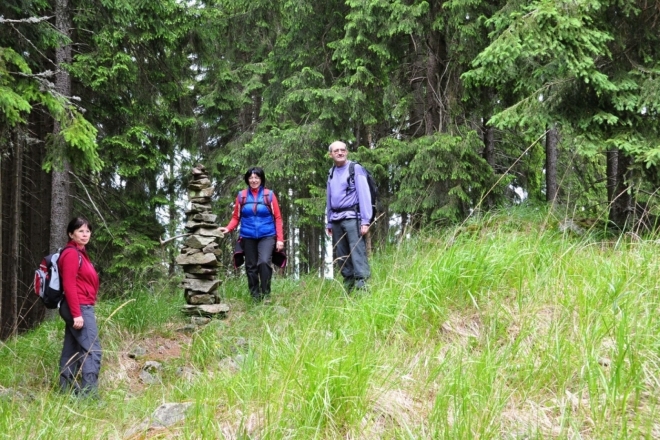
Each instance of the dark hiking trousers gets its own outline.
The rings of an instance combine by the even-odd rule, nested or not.
[[[66,322],[64,342],[60,360],[60,387],[62,391],[85,395],[93,395],[98,393],[98,378],[100,370],[102,354],[98,334],[98,330],[93,306],[81,305],[81,311],[84,322],[83,328],[77,330],[72,327],[72,322]],[[60,313],[63,317],[71,315],[67,305],[64,301],[60,307],[67,308]]]
[[[345,286],[349,291],[359,283],[359,287],[364,286],[364,281],[370,277],[370,269],[367,256],[366,242],[360,232],[360,224],[356,218],[332,221],[332,233],[333,245],[335,256],[335,263],[343,277]]]
[[[271,264],[273,251],[275,247],[275,236],[270,236],[259,239],[242,238],[243,249],[245,256],[245,264],[249,290],[253,299],[259,301],[271,293],[271,288],[272,268]]]

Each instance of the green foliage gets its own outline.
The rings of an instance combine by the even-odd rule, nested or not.
[[[486,85],[496,88],[501,98],[512,97],[507,108],[494,115],[491,122],[499,127],[543,127],[552,122],[559,122],[565,135],[572,137],[579,152],[586,154],[618,148],[641,163],[651,166],[656,162],[645,162],[655,157],[658,141],[657,125],[647,113],[657,107],[657,86],[654,79],[658,72],[656,49],[658,36],[643,30],[647,23],[639,21],[640,12],[635,1],[569,3],[553,1],[538,1],[531,4],[502,10],[486,22],[494,27],[492,43],[473,60],[473,69],[462,76],[468,86]],[[628,57],[634,47],[646,48]]]
[[[418,20],[428,12],[429,4],[425,1],[414,2],[410,5],[402,1],[387,2],[367,0],[355,0],[345,2],[350,7],[350,11],[346,14],[345,34],[341,40],[332,43],[328,46],[334,50],[334,57],[349,74],[348,85],[359,86],[381,85],[388,80],[391,61],[396,58],[398,49],[395,44],[399,41],[390,37],[415,33],[418,29]]]
[[[32,73],[28,65],[23,58],[10,48],[0,48],[0,112],[10,128],[27,122],[26,117],[33,109],[35,105],[45,107],[56,122],[61,123],[60,140],[54,140],[54,144],[49,151],[49,157],[44,164],[44,169],[50,171],[55,163],[60,163],[66,157],[80,169],[88,169],[94,171],[100,170],[103,164],[98,155],[96,141],[96,135],[97,131],[70,102],[58,97],[52,92],[44,92],[38,80],[30,77]],[[18,71],[26,77],[18,80],[13,79],[14,72],[10,70],[13,65]]]
[[[99,171],[104,164],[97,151],[96,136],[96,129],[70,97],[61,95],[52,83],[54,74],[52,63],[44,54],[71,42],[56,33],[53,27],[43,18],[50,7],[49,2],[35,1],[23,1],[17,4],[10,0],[0,7],[0,17],[10,21],[0,25],[0,118],[8,129],[12,129],[18,124],[28,124],[29,115],[35,112],[45,111],[60,127],[60,134],[48,144],[48,155],[43,167],[49,172],[53,166],[59,166],[64,159],[68,159],[80,170]]]
[[[30,70],[27,64],[23,58],[10,48],[4,48],[0,47],[0,111],[9,126],[13,126],[19,122],[24,122],[24,118],[20,114],[29,112],[31,108],[29,101],[24,97],[22,92],[14,90],[14,87],[10,87],[15,82],[10,74],[11,67],[14,66],[22,73],[29,74]]]
[[[408,142],[404,142],[389,138],[382,141],[378,147],[383,149],[381,161],[387,164],[402,164],[388,170],[391,175],[390,181],[394,184],[396,197],[390,204],[395,211],[419,216],[419,223],[424,224],[428,222],[454,222],[462,219],[481,204],[486,193],[494,190],[496,185],[507,185],[509,178],[496,182],[484,160],[480,157],[481,142],[473,131],[465,138],[439,134],[439,135],[419,138]]]
[[[544,198],[544,132],[556,123],[561,135],[559,162],[561,202],[598,215],[606,201],[604,152],[615,148],[634,159],[629,174],[639,206],[656,209],[660,155],[657,118],[659,108],[657,11],[635,0],[580,1],[538,0],[532,2],[461,0],[434,2],[422,0],[282,0],[216,0],[205,2],[98,0],[72,4],[74,24],[70,42],[76,49],[72,64],[63,67],[71,74],[79,107],[50,93],[38,75],[51,67],[44,55],[66,42],[46,23],[1,25],[0,34],[0,116],[6,128],[25,123],[35,108],[45,108],[62,126],[62,137],[49,140],[48,169],[59,166],[64,158],[90,173],[81,173],[76,209],[107,225],[95,236],[99,262],[119,286],[126,271],[145,275],[163,259],[172,264],[174,251],[157,255],[152,251],[160,235],[181,232],[181,207],[190,165],[202,161],[213,174],[217,191],[216,212],[226,219],[246,168],[256,165],[265,167],[269,185],[277,192],[290,229],[310,239],[297,245],[298,261],[322,265],[324,191],[328,167],[327,145],[336,138],[348,142],[352,158],[363,162],[377,178],[388,214],[414,226],[459,223],[476,212],[518,202],[512,188],[525,192],[535,202]],[[0,7],[0,16],[16,19],[43,15],[47,1],[9,0]],[[484,160],[488,135],[492,135],[493,154]]]
[[[60,114],[56,115],[55,119],[62,124],[58,137],[52,140],[49,153],[43,166],[46,171],[61,168],[62,163],[65,158],[79,170],[100,171],[104,164],[98,153],[98,147],[96,141],[97,129],[76,110],[72,109],[65,109]]]
[[[77,43],[85,49],[76,54],[69,70],[79,86],[77,91],[88,110],[86,114],[98,127],[100,159],[106,164],[99,173],[81,177],[80,184],[86,186],[86,191],[93,187],[97,208],[93,209],[88,203],[81,202],[79,209],[105,226],[95,237],[98,261],[106,271],[107,280],[121,289],[134,275],[150,276],[160,272],[164,254],[154,253],[158,239],[166,230],[174,234],[181,228],[182,213],[177,210],[175,201],[181,198],[183,181],[172,174],[174,170],[179,175],[186,173],[173,163],[190,154],[196,155],[200,147],[196,134],[200,124],[194,116],[194,71],[190,68],[194,55],[196,8],[173,1],[152,3],[146,2],[104,1],[83,6],[74,17],[76,28],[87,30],[76,35]],[[166,206],[169,224],[161,224]]]
[[[146,289],[149,283],[163,276],[166,271],[163,252],[155,252],[159,237],[163,232],[162,226],[157,225],[152,216],[140,217],[145,214],[136,206],[133,216],[126,216],[123,222],[115,221],[109,224],[97,225],[90,247],[93,261],[102,272],[102,277],[109,295],[123,297],[125,292],[137,289]],[[134,285],[135,280],[142,280],[138,286]]]

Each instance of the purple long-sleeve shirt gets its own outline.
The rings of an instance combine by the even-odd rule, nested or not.
[[[347,161],[342,167],[335,167],[332,178],[328,180],[327,187],[326,215],[327,221],[326,228],[331,228],[331,222],[333,221],[356,217],[355,210],[348,210],[340,212],[333,211],[351,207],[359,203],[360,210],[361,225],[368,225],[372,215],[372,208],[370,192],[365,172],[362,166],[355,164],[355,187],[350,187],[348,182],[350,161]]]

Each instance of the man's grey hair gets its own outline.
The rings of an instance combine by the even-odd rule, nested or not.
[[[329,145],[328,150],[330,152],[332,152],[333,148],[334,147],[338,147],[347,148],[346,144],[344,142],[340,141],[335,141]]]

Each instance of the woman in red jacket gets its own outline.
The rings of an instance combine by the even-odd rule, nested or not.
[[[98,275],[87,254],[85,248],[91,237],[91,227],[88,220],[82,217],[76,217],[69,223],[67,230],[70,240],[62,251],[58,260],[59,272],[61,276],[65,299],[60,306],[60,314],[66,323],[64,342],[60,362],[60,386],[62,390],[83,396],[98,396],[98,379],[102,357],[94,308],[99,288],[99,280]]]
[[[259,167],[250,167],[244,175],[244,180],[248,188],[243,190],[238,193],[231,220],[227,226],[219,228],[220,232],[226,234],[233,231],[240,224],[240,240],[245,257],[246,274],[248,279],[248,285],[252,298],[258,302],[269,297],[271,290],[272,267],[271,266],[273,250],[282,251],[284,247],[283,225],[278,201],[274,193],[265,187],[266,179],[264,170]]]

